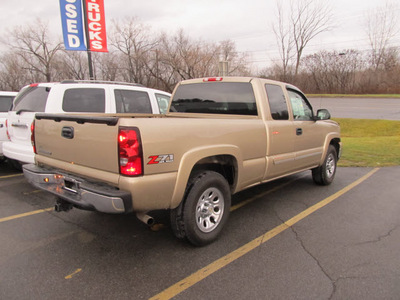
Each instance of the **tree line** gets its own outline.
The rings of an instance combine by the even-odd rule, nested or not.
[[[113,21],[108,31],[109,53],[92,53],[94,76],[96,80],[133,82],[171,92],[176,84],[181,80],[199,77],[218,75],[218,67],[219,61],[229,61],[229,70],[228,75],[250,75],[245,55],[240,54],[236,51],[234,42],[227,40],[215,43],[190,38],[182,29],[171,36],[165,33],[155,34],[134,18],[127,18],[119,21]],[[51,37],[48,25],[39,20],[34,24],[23,27],[15,27],[6,38],[9,51],[1,55],[0,76],[0,89],[5,90],[18,90],[23,86],[32,82],[48,82],[68,79],[89,80],[87,53],[79,51],[65,51],[61,41],[57,41]]]
[[[288,82],[298,86],[307,93],[400,93],[400,57],[398,47],[391,46],[391,42],[399,33],[398,19],[399,9],[395,2],[388,1],[365,17],[365,33],[370,45],[369,50],[346,49],[339,51],[321,51],[311,55],[304,56],[304,51],[311,40],[321,33],[331,30],[335,25],[328,0],[276,0],[276,18],[269,28],[274,32],[280,57],[274,64],[256,73],[252,68],[249,55],[237,51],[235,43],[231,40],[224,40],[216,43],[192,38],[182,29],[173,34],[156,33],[133,17],[112,21],[108,29],[109,53],[92,53],[94,76],[97,80],[132,82],[171,92],[178,81],[192,78],[214,76],[258,76]],[[53,38],[47,24],[37,19],[35,23],[16,27],[4,34],[0,39],[6,48],[0,55],[0,89],[17,91],[23,86],[32,82],[57,81],[68,79],[88,80],[89,76],[87,56],[85,52],[64,50],[60,37]]]

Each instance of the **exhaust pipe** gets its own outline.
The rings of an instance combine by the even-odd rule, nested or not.
[[[136,214],[136,217],[141,221],[147,225],[151,227],[152,226],[156,223],[155,222],[154,218],[148,215],[144,212],[140,212]]]

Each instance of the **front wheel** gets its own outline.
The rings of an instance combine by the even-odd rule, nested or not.
[[[329,145],[328,152],[324,161],[322,165],[312,170],[312,176],[315,183],[319,185],[328,185],[332,183],[334,179],[336,173],[337,163],[337,153],[336,149],[333,145]]]
[[[171,223],[173,231],[178,238],[185,238],[194,245],[201,246],[208,244],[216,240],[228,218],[231,202],[231,197],[229,185],[224,177],[218,173],[210,171],[205,171],[194,177],[189,182],[184,199],[180,205],[171,212]]]

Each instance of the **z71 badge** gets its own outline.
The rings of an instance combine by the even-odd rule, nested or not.
[[[148,156],[149,162],[147,163],[148,165],[155,164],[170,163],[174,161],[174,155],[172,154],[169,154],[165,155]]]

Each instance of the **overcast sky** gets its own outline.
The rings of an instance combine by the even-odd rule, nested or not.
[[[142,23],[149,25],[154,32],[166,31],[172,34],[181,28],[187,34],[196,39],[200,38],[206,41],[216,42],[228,39],[233,40],[236,44],[238,52],[247,52],[250,56],[250,61],[259,68],[270,65],[271,61],[280,58],[277,49],[276,40],[271,28],[271,23],[275,20],[276,0],[199,0],[195,1],[175,0],[149,0],[145,1],[129,0],[104,0],[105,5],[106,25],[110,24],[112,19],[117,19],[135,15]],[[384,4],[384,0],[331,0],[336,28],[328,33],[323,34],[311,42],[307,48],[305,54],[313,53],[323,49],[330,50],[356,49],[361,50],[368,50],[368,40],[363,25],[366,13]],[[48,23],[55,35],[62,36],[59,2],[58,0],[0,0],[0,32],[2,36],[7,29],[11,29],[17,25],[33,24],[37,18]],[[400,35],[395,42],[400,47]]]

